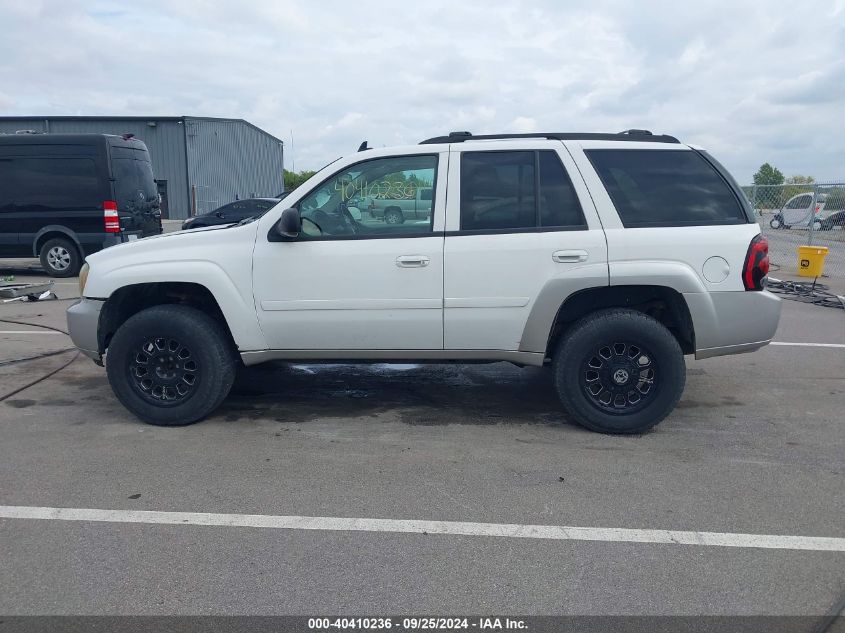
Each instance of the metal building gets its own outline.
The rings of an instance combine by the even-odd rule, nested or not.
[[[12,134],[24,130],[46,133],[85,133],[132,134],[146,144],[150,152],[154,171],[162,201],[164,218],[183,219],[195,213],[204,213],[236,199],[277,196],[283,189],[283,141],[244,120],[187,116],[171,117],[116,117],[82,116],[26,117],[0,117],[0,133]]]

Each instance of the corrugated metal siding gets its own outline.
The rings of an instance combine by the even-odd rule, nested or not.
[[[34,130],[40,132],[63,133],[93,133],[116,134],[132,133],[146,144],[150,152],[155,179],[167,181],[169,212],[171,218],[187,218],[190,207],[190,190],[186,172],[186,159],[183,126],[182,121],[157,121],[152,118],[148,120],[157,124],[151,128],[146,121],[128,120],[119,118],[90,120],[80,119],[34,119],[26,121],[14,120],[4,120],[0,116],[0,133],[13,133],[18,130]]]
[[[237,198],[274,196],[283,190],[283,145],[278,139],[240,120],[221,120],[186,117],[180,120],[101,118],[91,119],[75,118],[12,120],[0,117],[0,133],[13,133],[18,130],[59,133],[98,133],[117,134],[132,133],[146,144],[150,152],[156,180],[167,180],[170,218],[181,219],[188,217],[191,207],[191,187],[196,184],[198,213],[206,212]],[[148,126],[147,121],[156,123],[155,127]]]
[[[188,171],[192,185],[197,186],[197,212],[202,213],[239,198],[275,196],[283,190],[283,145],[279,140],[241,121],[194,119],[186,117],[185,122],[187,135]]]

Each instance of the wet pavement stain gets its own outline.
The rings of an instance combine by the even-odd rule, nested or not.
[[[103,373],[95,376],[79,376],[72,374],[66,374],[62,371],[53,378],[66,384],[75,386],[79,388],[83,391],[95,391],[109,385],[104,370]]]
[[[717,402],[706,402],[691,400],[681,400],[677,405],[678,409],[705,408],[712,408],[719,407],[722,405]]]
[[[6,406],[9,406],[13,408],[18,408],[18,409],[30,407],[38,403],[34,400],[22,399],[17,400],[9,400],[5,401]]]
[[[74,401],[65,399],[49,399],[39,402],[43,406],[56,406],[60,407],[69,406],[76,406],[78,403]]]
[[[465,365],[445,364],[395,365],[297,365],[278,362],[240,370],[232,391],[217,415],[227,422],[268,418],[280,423],[306,423],[325,417],[378,417],[387,412],[395,412],[404,424],[423,426],[458,424],[486,425],[509,424],[557,425],[568,421],[554,390],[551,372],[541,368],[519,368],[506,363]]]

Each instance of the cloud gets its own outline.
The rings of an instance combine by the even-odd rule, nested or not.
[[[508,130],[518,133],[528,133],[537,132],[538,128],[536,120],[530,117],[520,117],[515,118],[509,125]]]
[[[621,0],[589,0],[519,2],[426,0],[412,3],[268,0],[250,2],[194,0],[127,3],[114,0],[35,0],[0,5],[4,35],[0,42],[0,114],[181,115],[243,117],[281,138],[295,137],[296,168],[315,168],[354,150],[366,138],[372,146],[412,143],[457,129],[483,133],[507,131],[616,131],[634,127],[675,134],[684,141],[709,147],[743,182],[766,160],[788,173],[809,173],[821,178],[845,178],[839,140],[845,136],[845,70],[845,22],[831,18],[812,37],[796,36],[795,24],[816,24],[819,16],[841,17],[844,0],[752,3],[715,0],[706,3],[628,2]]]

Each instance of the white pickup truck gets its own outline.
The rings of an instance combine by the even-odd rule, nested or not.
[[[767,244],[737,183],[710,154],[670,137],[634,130],[619,134],[548,133],[482,136],[458,133],[426,140],[419,145],[367,150],[330,164],[258,219],[227,226],[179,232],[123,244],[89,256],[80,276],[81,300],[68,309],[69,330],[75,344],[99,364],[105,359],[108,379],[118,399],[139,418],[157,425],[187,425],[212,413],[228,395],[239,362],[248,365],[269,361],[501,361],[551,368],[557,393],[570,419],[599,432],[637,433],[653,427],[673,410],[685,388],[685,353],[701,358],[756,350],[771,341],[779,322],[780,301],[764,289],[769,266]],[[358,222],[349,211],[347,189],[397,173],[433,183],[431,222]]]

